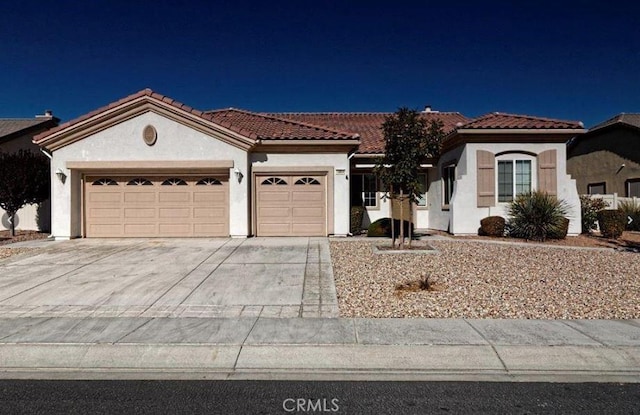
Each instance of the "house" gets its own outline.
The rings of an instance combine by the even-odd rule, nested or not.
[[[64,176],[64,181],[52,176],[53,236],[63,239],[79,237],[232,236],[348,235],[351,204],[365,204],[368,222],[389,215],[389,203],[381,198],[383,191],[372,172],[374,161],[385,149],[380,127],[387,113],[257,113],[232,108],[202,112],[146,89],[64,124],[33,139],[52,157],[52,175]],[[503,213],[507,202],[517,192],[535,188],[544,189],[573,203],[570,233],[580,233],[580,209],[575,184],[565,172],[565,141],[583,131],[579,123],[495,113],[473,120],[456,113],[423,112],[425,119],[442,119],[448,132],[442,157],[425,161],[420,172],[426,191],[415,211],[416,228],[436,228],[462,234],[476,233],[482,217]]]
[[[24,150],[40,153],[40,148],[32,142],[34,136],[56,126],[59,120],[53,116],[51,111],[46,111],[44,115],[38,115],[33,118],[0,118],[0,152],[8,153],[12,153]],[[50,201],[48,200],[36,205],[28,205],[19,210],[16,214],[14,218],[16,229],[48,231],[50,228]],[[6,230],[11,228],[7,213],[0,210],[2,214],[0,230]]]
[[[587,133],[572,141],[568,147],[567,170],[576,180],[579,194],[611,194],[616,193],[622,197],[640,197],[640,114],[633,114],[621,113],[589,129]]]

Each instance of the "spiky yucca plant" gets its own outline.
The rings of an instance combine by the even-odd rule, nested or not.
[[[568,213],[569,207],[566,202],[544,192],[539,191],[535,191],[518,195],[514,201],[510,204],[508,211],[510,217],[508,223],[509,236],[533,240],[560,239],[564,237],[564,229],[566,225],[566,216]]]
[[[635,231],[640,231],[640,203],[636,203],[633,199],[629,201],[623,201],[618,204],[618,209],[624,212],[627,217],[626,226],[626,230]],[[628,220],[629,216],[632,219],[630,223]]]

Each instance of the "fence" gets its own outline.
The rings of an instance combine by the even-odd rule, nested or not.
[[[602,199],[608,204],[608,209],[617,209],[620,203],[625,202],[631,202],[637,205],[640,205],[640,198],[636,197],[619,197],[616,192],[612,194],[598,194],[588,195],[593,199],[597,198]]]

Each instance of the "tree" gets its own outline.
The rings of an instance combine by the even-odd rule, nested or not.
[[[17,211],[26,205],[39,203],[49,198],[50,184],[50,172],[48,159],[43,156],[29,151],[21,150],[15,153],[6,153],[0,152],[0,208],[7,212],[11,225],[11,235],[15,237],[15,215]]]
[[[393,114],[386,117],[382,126],[385,142],[385,155],[377,160],[375,170],[382,181],[384,186],[389,192],[388,199],[399,201],[400,211],[400,245],[402,249],[404,242],[404,215],[403,202],[409,200],[409,216],[411,220],[412,205],[417,202],[420,193],[426,190],[421,188],[418,178],[418,171],[421,163],[428,157],[436,158],[439,156],[442,140],[444,136],[442,121],[435,121],[427,122],[418,111],[403,107]],[[393,203],[391,203],[392,233],[392,246],[395,246],[395,234],[393,216]],[[409,226],[409,246],[411,243],[411,226]]]

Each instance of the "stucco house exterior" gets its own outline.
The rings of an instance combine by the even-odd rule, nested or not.
[[[182,237],[332,235],[348,235],[351,205],[366,205],[367,216],[364,224],[389,215],[389,203],[381,198],[383,190],[371,172],[376,159],[385,149],[380,127],[387,113],[258,113],[235,109],[200,111],[146,89],[71,121],[33,139],[52,156],[52,233],[56,238],[177,236]],[[517,191],[540,188],[568,201],[572,206],[570,234],[580,233],[580,210],[575,183],[566,173],[565,141],[584,131],[579,123],[505,114],[492,114],[472,120],[458,113],[443,113],[426,109],[421,115],[427,119],[440,119],[448,133],[441,158],[424,161],[420,171],[426,191],[416,209],[415,222],[418,229],[436,228],[459,234],[475,234],[483,217],[504,213],[506,202]]]
[[[0,152],[9,153],[14,153],[22,150],[40,153],[40,148],[32,141],[34,136],[54,127],[58,124],[59,120],[53,116],[51,111],[46,111],[44,115],[38,115],[33,118],[0,118]],[[16,214],[14,220],[16,225],[16,229],[47,231],[50,229],[50,201],[48,200],[36,205],[28,205],[19,210]],[[1,215],[0,230],[7,230],[11,228],[8,216],[5,212],[0,210]]]
[[[593,127],[585,134],[573,140],[568,147],[568,157],[567,168],[569,173],[576,179],[579,194],[617,194],[621,197],[640,197],[640,114],[621,113]]]

